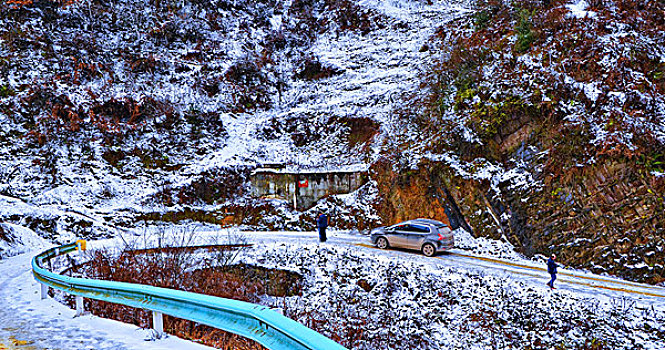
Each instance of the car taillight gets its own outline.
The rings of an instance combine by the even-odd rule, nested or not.
[[[438,240],[442,240],[445,238],[440,234],[442,233],[438,233],[439,238],[438,239]]]

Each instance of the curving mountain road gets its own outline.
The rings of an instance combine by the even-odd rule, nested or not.
[[[0,349],[132,349],[202,349],[206,347],[173,337],[157,341],[150,341],[150,331],[89,315],[74,317],[74,311],[51,299],[41,300],[38,285],[32,277],[30,261],[35,252],[21,255],[0,261]],[[368,236],[332,231],[327,245],[363,251],[368,254],[390,257],[390,261],[415,261],[421,264],[444,265],[467,269],[477,269],[487,274],[501,275],[545,289],[548,275],[544,266],[525,259],[502,259],[471,254],[459,249],[429,259],[416,252],[401,250],[380,250],[370,245]],[[561,269],[556,292],[582,294],[590,298],[608,298],[620,300],[631,300],[665,310],[665,288],[641,284],[573,270]],[[243,237],[252,243],[267,245],[274,244],[299,246],[317,243],[317,235],[313,232],[243,232]],[[198,244],[219,233],[213,232],[199,233]],[[90,242],[92,247],[113,244],[114,241]]]
[[[585,272],[560,268],[555,285],[559,289],[595,294],[603,294],[609,297],[616,297],[620,295],[626,297],[651,300],[655,303],[665,303],[665,288],[661,287],[627,281],[606,276],[597,275]],[[440,264],[457,265],[463,265],[467,267],[474,267],[485,270],[492,270],[509,274],[545,286],[544,283],[548,281],[550,277],[545,266],[528,261],[511,261],[502,259],[480,256],[465,253],[458,248],[450,252],[431,258],[441,260]],[[419,254],[419,252],[410,252],[403,250],[393,250],[393,255],[404,254]],[[366,243],[360,243],[356,246],[372,249],[379,249]],[[427,258],[422,256],[423,260]]]
[[[448,253],[441,254],[431,258],[427,258],[418,252],[399,249],[381,250],[371,245],[367,236],[337,232],[325,244],[350,245],[373,254],[385,255],[396,259],[416,261],[427,264],[461,266],[472,269],[476,269],[494,274],[504,274],[512,278],[516,278],[543,288],[548,288],[545,284],[550,278],[545,265],[520,257],[515,253],[513,258],[499,258],[488,255],[475,254],[469,250],[455,249]],[[558,290],[586,294],[592,297],[603,296],[609,298],[622,298],[635,299],[648,304],[665,307],[665,287],[656,286],[628,281],[616,278],[560,267],[556,284]],[[315,242],[317,237],[315,232],[246,232],[251,242],[291,242],[296,243]]]

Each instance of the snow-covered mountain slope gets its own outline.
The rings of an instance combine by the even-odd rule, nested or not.
[[[400,130],[392,111],[403,103],[400,96],[417,88],[421,71],[428,63],[427,42],[438,26],[469,11],[465,2],[379,1],[271,1],[249,2],[212,1],[90,2],[35,1],[24,4],[2,3],[1,29],[0,133],[0,192],[7,196],[16,197],[34,205],[93,212],[111,225],[131,226],[141,213],[184,212],[183,206],[195,205],[195,210],[211,212],[240,199],[242,206],[260,205],[245,199],[247,170],[264,163],[283,163],[303,167],[352,169],[369,165]],[[204,198],[199,193],[217,191],[212,187],[233,187],[221,194]]]
[[[312,211],[296,212],[286,202],[249,197],[248,176],[253,168],[265,163],[285,163],[289,166],[345,169],[369,168],[370,181],[355,194],[325,198],[315,209],[331,210],[339,227],[360,229],[413,217],[446,218],[446,208],[475,235],[508,240],[528,255],[556,252],[567,264],[653,283],[663,282],[665,183],[663,165],[663,5],[661,1],[553,1],[297,0],[229,1],[225,0],[73,1],[38,0],[0,3],[0,194],[33,207],[29,212],[8,205],[0,220],[25,226],[50,239],[105,236],[146,222],[190,220],[276,229],[311,229]],[[373,220],[357,221],[359,214]]]
[[[2,223],[0,226],[0,257],[15,255],[43,247],[47,247],[50,243],[33,231],[22,226],[6,223]]]

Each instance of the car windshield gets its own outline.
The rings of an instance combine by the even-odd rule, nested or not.
[[[406,228],[406,225],[404,223],[400,223],[390,226],[386,227],[386,230],[402,230]]]

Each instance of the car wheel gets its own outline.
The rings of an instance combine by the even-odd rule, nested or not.
[[[422,246],[422,252],[425,256],[430,257],[434,256],[436,252],[435,246],[429,243],[427,243]]]
[[[383,237],[379,237],[376,244],[378,248],[383,249],[387,249],[389,246],[387,239]]]

